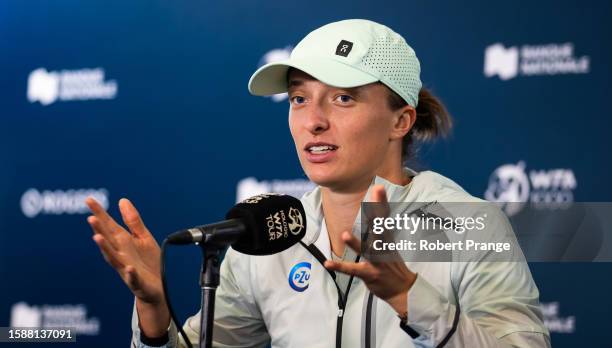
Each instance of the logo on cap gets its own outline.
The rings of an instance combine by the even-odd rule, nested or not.
[[[353,45],[353,43],[345,40],[341,40],[336,49],[336,50],[335,54],[340,56],[347,57],[351,50]]]

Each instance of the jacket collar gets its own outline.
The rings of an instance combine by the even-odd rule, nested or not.
[[[322,209],[321,190],[319,185],[314,190],[304,195],[301,200],[305,208],[307,219],[307,231],[302,241],[307,244],[312,244],[316,242],[317,247],[326,255],[329,256],[329,240],[328,236],[321,236],[321,228],[324,218]],[[373,185],[383,185],[387,194],[388,202],[409,202],[414,201],[421,195],[417,193],[420,190],[419,178],[420,174],[411,169],[406,167],[403,172],[413,178],[411,182],[404,186],[395,184],[379,176],[374,177],[362,202],[368,202]],[[361,221],[361,208],[353,225],[352,233],[360,237]],[[419,190],[415,190],[417,186]]]

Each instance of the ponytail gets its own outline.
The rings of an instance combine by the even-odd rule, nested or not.
[[[416,152],[414,145],[415,140],[418,142],[428,142],[440,137],[445,137],[450,131],[452,127],[452,119],[446,108],[438,98],[425,88],[421,88],[416,109],[416,120],[412,128],[404,137],[402,141],[402,163],[413,157]],[[392,110],[397,110],[407,105],[403,98],[389,89],[389,96],[388,100],[389,106]]]

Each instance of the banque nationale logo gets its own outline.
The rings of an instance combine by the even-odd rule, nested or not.
[[[557,43],[534,45],[511,46],[507,48],[501,43],[496,43],[489,46],[485,49],[484,62],[484,75],[487,77],[493,77],[497,75],[502,80],[508,80],[520,76],[560,75],[563,74],[587,74],[590,70],[590,57],[585,55],[579,57],[575,55],[573,42]]]
[[[262,57],[259,62],[258,67],[260,67],[266,64],[280,61],[284,60],[289,59],[293,48],[293,47],[289,45],[283,48],[278,48],[272,49],[265,53]],[[280,94],[275,94],[269,97],[275,102],[280,102],[284,101],[288,97],[287,93],[278,93]]]
[[[93,100],[98,99],[106,100],[116,98],[118,87],[116,80],[105,80],[105,73],[104,68],[96,68],[72,70],[48,71],[44,68],[37,68],[28,75],[27,98],[31,103],[38,102],[44,106],[51,104],[57,101]]]
[[[46,328],[69,327],[74,328],[76,334],[81,335],[98,335],[100,331],[100,321],[98,317],[89,317],[87,306],[83,304],[71,304],[51,305],[47,304],[41,305],[30,305],[25,302],[19,302],[12,305],[10,315],[10,327],[27,327]]]
[[[545,325],[551,333],[570,334],[574,333],[576,329],[576,317],[573,315],[565,316],[561,315],[560,310],[561,306],[559,302],[541,302],[540,306],[541,308],[544,319],[544,323]]]
[[[535,207],[554,208],[574,202],[574,196],[573,192],[577,186],[576,177],[571,169],[563,168],[527,171],[525,161],[520,161],[516,164],[503,164],[490,175],[488,187],[484,195],[486,200],[498,203],[507,215],[511,216],[516,214],[522,210],[526,203],[534,203]]]

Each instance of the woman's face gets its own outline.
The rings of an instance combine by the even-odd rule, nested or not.
[[[387,103],[387,91],[385,86],[377,83],[346,89],[329,86],[301,71],[292,69],[288,77],[289,87],[288,91],[290,104],[289,117],[289,126],[301,164],[307,176],[318,185],[343,190],[349,190],[357,185],[368,185],[374,175],[385,175],[387,171],[399,168],[401,153],[390,157],[391,141],[399,139],[401,149],[401,137],[394,128],[397,120]]]

